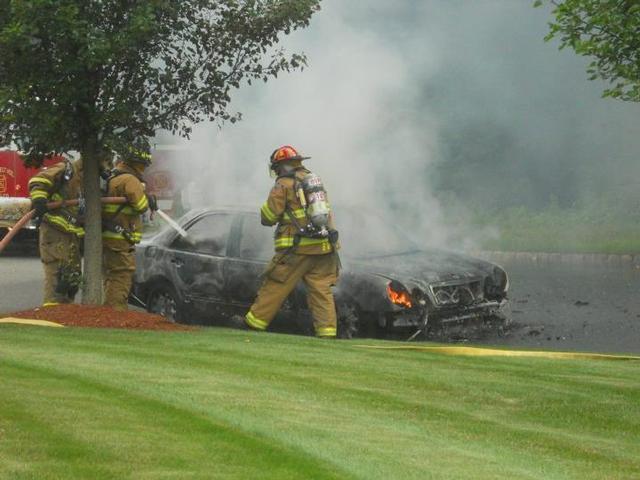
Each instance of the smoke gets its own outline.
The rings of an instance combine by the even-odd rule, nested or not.
[[[212,205],[242,204],[257,208],[265,198],[273,180],[267,176],[268,155],[278,146],[289,143],[313,158],[305,164],[324,179],[336,211],[339,228],[341,206],[360,205],[380,212],[392,226],[400,225],[425,244],[471,247],[493,231],[467,227],[467,210],[505,205],[544,205],[552,195],[566,203],[576,202],[587,192],[605,191],[628,176],[640,173],[633,159],[640,145],[634,106],[599,98],[602,85],[586,80],[585,60],[570,52],[558,52],[554,45],[543,43],[551,13],[544,9],[533,9],[529,1],[492,0],[470,1],[415,0],[351,2],[324,0],[310,27],[283,39],[288,51],[305,51],[311,63],[307,69],[238,91],[231,108],[243,112],[243,121],[220,129],[212,125],[198,125],[188,146],[191,162],[175,162],[182,173],[187,167],[193,174],[190,190],[193,202]],[[612,171],[602,168],[605,157]]]
[[[585,70],[588,60],[575,54],[572,50],[558,51],[557,44],[542,42],[552,16],[548,9],[532,9],[530,2],[487,1],[478,2],[460,2],[448,7],[432,9],[436,2],[425,2],[422,13],[431,12],[440,29],[437,35],[441,40],[437,48],[445,55],[447,66],[428,82],[432,94],[431,111],[451,135],[447,137],[448,149],[441,160],[445,163],[452,160],[452,152],[463,156],[468,176],[448,176],[461,180],[469,189],[467,201],[480,200],[496,206],[521,205],[542,207],[554,196],[564,207],[600,192],[609,192],[631,175],[636,177],[639,172],[637,162],[631,161],[637,154],[640,143],[637,133],[637,105],[602,99],[603,82],[588,82]]]

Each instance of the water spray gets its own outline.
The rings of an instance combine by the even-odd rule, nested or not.
[[[156,213],[172,228],[179,233],[182,237],[186,238],[188,234],[187,233],[183,228],[168,215],[161,210],[158,210],[154,213]]]

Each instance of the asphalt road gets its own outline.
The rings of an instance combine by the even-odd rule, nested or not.
[[[42,303],[42,291],[43,271],[39,258],[22,254],[13,253],[9,252],[9,257],[4,254],[0,257],[0,313],[5,312],[17,311],[36,307]]]
[[[520,264],[503,264],[510,276],[511,287],[510,292],[512,315],[515,324],[506,337],[485,339],[486,344],[563,350],[629,353],[640,354],[640,270],[629,267],[580,267],[561,265],[538,267]],[[8,312],[36,307],[41,303],[42,269],[38,258],[17,255],[0,257],[0,312]]]
[[[513,322],[517,325],[505,339],[492,340],[492,343],[516,346],[528,346],[558,350],[574,350],[599,352],[640,353],[640,270],[629,266],[623,267],[557,265],[535,266],[513,263],[503,265],[508,272],[511,280],[510,296]]]

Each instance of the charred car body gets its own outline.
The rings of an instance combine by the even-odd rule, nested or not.
[[[503,313],[507,304],[508,277],[505,271],[496,264],[441,250],[420,248],[376,216],[340,213],[342,274],[335,290],[339,336],[374,336],[384,332],[420,333],[437,339],[451,325],[503,325],[507,320]],[[261,276],[273,252],[272,230],[260,225],[257,213],[240,208],[194,209],[178,221],[188,234],[186,239],[170,228],[141,243],[136,249],[137,265],[132,298],[150,311],[183,323],[222,324],[232,315],[247,313],[261,282]],[[306,305],[304,286],[300,286],[291,294],[270,328],[312,334],[311,319]]]

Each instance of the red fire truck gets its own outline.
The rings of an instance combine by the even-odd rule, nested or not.
[[[28,185],[29,179],[35,175],[39,170],[38,168],[26,168],[18,152],[9,150],[2,150],[0,153],[0,197],[5,197],[19,199],[29,198]],[[16,237],[14,241],[17,245],[26,242],[24,241],[32,242],[36,240],[35,226],[31,224],[24,228]],[[15,223],[16,219],[12,217],[8,219],[0,210],[0,239],[3,238],[7,231]],[[62,157],[52,157],[45,161],[44,166],[49,166],[61,161]]]

